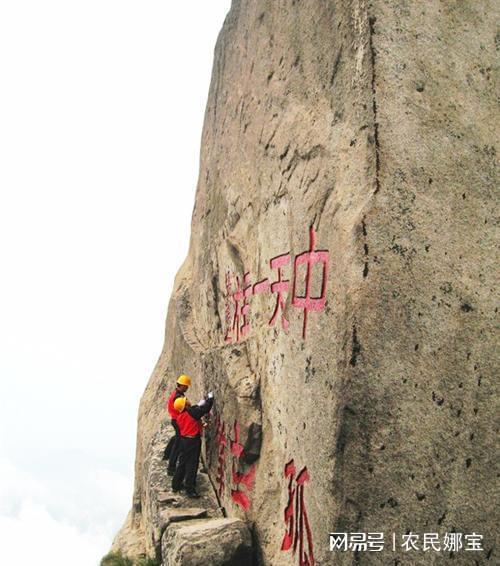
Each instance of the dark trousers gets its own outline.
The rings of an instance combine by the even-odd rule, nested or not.
[[[183,481],[187,491],[194,491],[196,486],[196,480],[201,450],[201,436],[194,437],[196,438],[180,437],[180,455],[179,460],[175,474],[172,480],[172,488],[176,490],[182,486]]]
[[[167,447],[166,452],[168,452],[168,462],[169,460],[168,469],[169,471],[173,472],[175,471],[180,451],[180,432],[179,427],[176,420],[172,419],[171,423],[175,431],[175,435],[170,441]]]

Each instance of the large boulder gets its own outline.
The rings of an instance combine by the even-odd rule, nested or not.
[[[162,544],[163,552],[163,566],[253,566],[253,555],[250,530],[243,521],[233,518],[221,518],[192,521],[170,525],[163,536]]]
[[[495,78],[497,2],[410,2],[406,0],[287,0],[234,0],[217,44],[202,139],[200,169],[189,254],[178,275],[169,308],[164,349],[142,399],[139,413],[133,522],[144,535],[148,553],[158,541],[150,519],[152,453],[164,413],[165,396],[180,373],[193,375],[194,395],[213,388],[217,406],[207,433],[206,458],[214,488],[226,514],[253,522],[262,563],[276,566],[315,560],[316,564],[391,563],[431,564],[442,559],[439,552],[414,552],[410,558],[401,546],[379,553],[330,552],[328,532],[384,532],[387,542],[406,533],[481,533],[485,551],[473,557],[492,559],[495,533],[494,396],[498,365],[494,339],[495,287],[499,271],[495,257],[497,112]],[[470,564],[471,552],[453,554],[456,563]]]

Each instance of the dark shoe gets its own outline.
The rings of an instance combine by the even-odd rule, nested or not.
[[[191,498],[196,499],[201,497],[196,491],[192,490],[193,491],[187,491],[186,494],[188,498]]]

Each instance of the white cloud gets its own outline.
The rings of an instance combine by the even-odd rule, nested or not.
[[[96,468],[94,462],[90,462],[78,473],[67,477],[64,470],[58,472],[52,469],[50,474],[37,472],[31,473],[16,466],[6,458],[2,456],[0,463],[0,516],[15,518],[28,500],[33,505],[45,509],[54,519],[74,526],[82,532],[97,529],[108,536],[108,542],[121,525],[131,504],[132,484],[131,476],[122,474],[113,470]]]
[[[19,512],[23,501],[29,499],[43,501],[47,496],[47,489],[33,476],[15,467],[11,461],[4,457],[0,458],[0,516],[13,516]]]
[[[15,516],[9,517],[0,516],[0,545],[2,557],[2,563],[14,566],[31,566],[35,564],[46,566],[90,566],[97,565],[99,561],[109,550],[109,533],[94,531],[81,531],[67,523],[55,520],[44,507],[30,500],[25,500]]]
[[[0,2],[0,243],[0,554],[2,562],[9,565],[92,566],[105,553],[131,505],[138,401],[161,349],[168,296],[176,273],[187,252],[198,169],[201,132],[216,37],[231,0],[170,2],[155,0],[146,3],[117,0],[74,2],[63,0]]]
[[[38,477],[18,468],[6,458],[0,458],[0,545],[3,563],[15,566],[30,566],[34,563],[53,566],[90,566],[97,563],[109,550],[111,540],[123,521],[129,508],[132,490],[131,478],[111,470],[101,469],[91,469],[71,481],[59,481],[55,477],[52,482],[42,483]]]

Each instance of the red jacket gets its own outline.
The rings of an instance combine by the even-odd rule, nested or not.
[[[179,427],[181,437],[192,436],[199,436],[202,432],[202,428],[201,417],[210,412],[213,404],[213,399],[208,399],[203,406],[196,405],[188,407],[183,411],[177,415],[177,423]]]
[[[179,411],[175,410],[174,406],[174,402],[177,398],[182,397],[184,397],[184,393],[179,392],[176,387],[170,395],[167,402],[167,407],[166,407],[170,416],[172,420],[176,420],[180,414]]]

